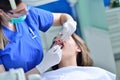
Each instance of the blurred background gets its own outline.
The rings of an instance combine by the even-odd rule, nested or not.
[[[44,9],[52,12],[56,12],[67,13],[69,14],[76,20],[77,24],[77,28],[76,33],[85,40],[85,41],[90,49],[91,53],[91,57],[93,58],[94,62],[94,66],[97,66],[117,74],[117,78],[119,78],[120,80],[120,68],[119,70],[120,64],[120,6],[120,0],[22,0],[27,3],[26,4],[34,6],[38,8]],[[49,48],[51,44],[52,40],[52,39],[56,34],[57,36],[58,31],[60,31],[60,28],[52,28],[46,33],[40,33],[42,38],[44,48],[44,52],[46,52]],[[49,37],[48,35],[49,33]]]

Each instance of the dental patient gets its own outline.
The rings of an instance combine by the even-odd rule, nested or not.
[[[60,34],[59,36],[58,36],[54,38],[53,43],[49,51],[48,52],[50,51],[50,53],[47,53],[47,58],[44,57],[45,62],[46,60],[46,65],[45,63],[43,67],[42,65],[42,70],[44,70],[44,67],[49,67],[48,64],[49,63],[51,64],[57,61],[55,60],[59,59],[61,61],[59,61],[60,63],[52,67],[53,70],[45,72],[40,75],[36,74],[29,75],[28,79],[25,79],[25,75],[23,69],[18,69],[16,70],[12,69],[8,72],[1,73],[0,76],[0,80],[6,80],[10,79],[15,80],[116,80],[116,75],[110,72],[98,67],[93,67],[93,62],[90,56],[90,52],[87,46],[81,38],[75,34],[72,34],[72,36],[68,37],[67,40],[63,40]],[[58,46],[58,45],[62,47],[58,49],[53,49],[56,45]],[[54,57],[58,57],[61,56],[62,54],[62,59],[56,58]],[[63,53],[57,56],[56,56],[58,52]],[[51,56],[51,52],[53,53]],[[49,61],[48,59],[49,57]]]
[[[57,36],[53,41],[53,42],[52,46],[56,45],[60,45],[62,50],[62,58],[59,64],[52,67],[53,70],[42,74],[41,77],[43,78],[40,80],[116,80],[116,75],[110,72],[98,67],[93,67],[93,62],[90,56],[90,52],[87,46],[83,40],[77,35],[76,34],[72,34],[72,36],[68,39],[64,41],[61,40],[61,36]]]

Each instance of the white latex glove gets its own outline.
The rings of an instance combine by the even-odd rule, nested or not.
[[[25,76],[24,72],[22,68],[18,69],[10,69],[10,70],[6,72],[0,73],[0,80],[26,80],[25,77]]]
[[[69,39],[70,36],[75,32],[77,23],[73,20],[68,20],[63,24],[63,28],[60,34],[62,34],[61,39],[64,41],[68,39]]]
[[[61,61],[62,53],[61,46],[57,45],[54,46],[50,49],[48,51],[44,56],[42,62],[38,65],[36,67],[42,75],[42,73],[43,73],[51,67],[57,64]]]

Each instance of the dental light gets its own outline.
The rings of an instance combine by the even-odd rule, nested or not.
[[[28,5],[35,6],[42,5],[53,2],[58,1],[59,0],[21,0]]]

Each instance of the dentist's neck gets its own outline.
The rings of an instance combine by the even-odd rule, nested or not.
[[[12,31],[16,31],[16,28],[14,24],[10,22],[7,22],[3,21],[2,24],[3,25],[5,26]]]

